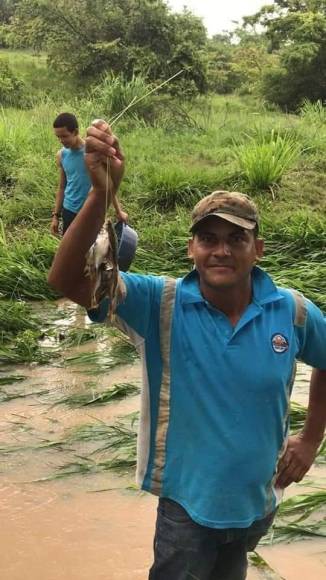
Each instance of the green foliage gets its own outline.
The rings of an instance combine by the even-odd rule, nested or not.
[[[55,404],[65,404],[71,406],[77,406],[102,405],[121,400],[132,395],[139,394],[140,389],[137,385],[130,383],[119,383],[114,385],[102,392],[94,391],[96,390],[87,388],[87,392],[71,394],[63,397]]]
[[[245,143],[238,146],[236,154],[242,172],[245,179],[251,187],[258,190],[267,189],[275,185],[280,183],[284,173],[298,160],[301,150],[301,148],[294,137],[289,133],[280,134],[280,132],[272,130],[270,134],[265,135],[261,131],[257,137],[249,137]]]
[[[319,99],[324,100],[326,96],[326,74],[325,70],[326,58],[326,15],[325,4],[323,0],[298,1],[290,1],[276,0],[273,6],[265,7],[254,17],[254,21],[259,23],[265,27],[267,38],[270,44],[270,50],[279,55],[279,63],[270,71],[265,71],[262,87],[264,97],[285,108],[294,110],[306,98],[313,101]]]
[[[16,151],[12,143],[8,139],[5,143],[0,137],[0,185],[6,187],[12,186],[14,179],[14,166],[16,159]]]
[[[143,203],[146,208],[156,208],[160,210],[173,210],[176,206],[181,205],[191,209],[199,199],[204,195],[209,193],[215,188],[217,183],[221,186],[226,186],[230,181],[230,172],[225,167],[219,167],[206,169],[205,173],[199,168],[183,168],[178,165],[170,163],[167,167],[154,166],[150,167],[147,177],[144,181],[144,192]]]
[[[97,109],[107,118],[112,118],[134,102],[147,94],[152,88],[141,75],[137,76],[133,75],[130,80],[126,79],[123,75],[114,76],[110,73],[105,75],[101,83],[95,86],[90,95],[91,100],[96,103]],[[136,115],[141,117],[149,114],[153,109],[152,98],[148,101],[142,100],[139,104],[135,104],[126,114]]]
[[[87,0],[58,0],[55,4],[49,0],[21,0],[9,27],[12,46],[30,47],[36,50],[43,50],[47,53],[50,65],[53,69],[85,79],[95,78],[103,75],[106,71],[115,74],[123,73],[129,80],[134,73],[146,76],[150,81],[168,78],[181,69],[185,69],[185,77],[180,81],[183,85],[187,84],[187,90],[206,91],[206,75],[202,50],[205,46],[206,38],[205,28],[199,19],[186,11],[180,14],[173,14],[164,0],[123,0],[118,3],[114,0],[95,0],[91,3]],[[179,85],[177,79],[173,86]]]
[[[164,94],[150,124],[139,118],[120,119],[115,128],[126,154],[127,168],[119,196],[140,236],[139,246],[133,267],[135,271],[180,276],[191,268],[186,256],[190,208],[197,199],[216,189],[242,190],[252,194],[254,189],[241,172],[236,155],[238,146],[270,142],[273,128],[275,137],[285,138],[289,133],[304,152],[297,164],[293,161],[275,190],[276,198],[254,192],[263,215],[262,231],[266,241],[266,257],[262,265],[281,283],[297,287],[321,306],[325,303],[325,284],[323,272],[323,248],[325,244],[325,229],[322,217],[325,208],[325,178],[326,130],[324,124],[301,115],[296,117],[268,110],[258,100],[233,97],[201,97],[191,103],[173,99]],[[92,117],[76,108],[77,102],[55,105],[48,100],[28,112],[6,109],[0,117],[0,151],[2,142],[15,156],[8,161],[7,174],[12,177],[11,187],[0,190],[0,214],[6,234],[0,245],[0,291],[6,296],[37,298],[55,296],[45,279],[59,241],[49,235],[50,215],[58,179],[54,158],[58,146],[52,134],[52,121],[60,110],[71,110],[77,113],[83,131]],[[99,371],[108,361],[95,361],[94,370]],[[92,99],[90,105],[97,117],[97,101]],[[235,146],[235,135],[251,137],[240,137]],[[313,143],[313,151],[305,149]],[[152,105],[152,95],[147,104]]]
[[[15,75],[15,74],[4,59],[0,59],[0,101],[2,106],[8,106],[20,108],[25,108],[28,104],[28,100],[26,92],[26,87],[23,81]]]
[[[326,108],[321,100],[317,100],[316,102],[312,102],[305,98],[300,108],[299,112],[302,118],[310,125],[321,126],[325,125],[326,121]]]
[[[139,357],[134,347],[128,339],[124,336],[112,343],[111,347],[100,352],[80,353],[76,355],[70,356],[65,359],[66,364],[70,366],[87,366],[87,374],[92,374],[94,375],[109,371],[119,365],[124,364],[131,364]]]
[[[227,35],[216,35],[207,41],[207,79],[209,90],[213,91],[220,94],[226,94],[230,93],[239,86],[239,80],[237,75],[233,69],[233,57],[235,50],[234,45],[231,44],[231,37]]]
[[[57,245],[57,241],[52,236],[44,234],[31,230],[26,233],[24,237],[6,236],[2,235],[0,242],[0,287],[3,296],[10,298],[26,298],[32,300],[55,297],[56,295],[50,288],[47,283],[47,272],[53,258]]]
[[[6,342],[20,332],[27,330],[33,330],[37,329],[40,323],[39,319],[34,315],[32,315],[30,309],[26,303],[17,301],[10,301],[2,299],[0,301],[0,329],[1,327],[0,343]]]

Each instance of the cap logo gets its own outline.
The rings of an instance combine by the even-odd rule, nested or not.
[[[273,351],[279,354],[283,353],[287,351],[289,347],[289,343],[287,338],[283,335],[278,333],[273,335],[271,340],[272,344]]]

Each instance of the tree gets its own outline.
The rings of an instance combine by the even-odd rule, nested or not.
[[[7,36],[7,27],[15,11],[17,4],[19,0],[0,0],[0,47],[8,47]]]
[[[263,84],[263,92],[265,97],[283,107],[295,109],[305,97],[311,100],[326,100],[326,0],[275,0],[274,5],[265,7],[253,17],[245,19],[247,24],[253,24],[258,23],[264,26],[266,38],[268,39],[270,52],[278,55],[278,63],[264,75]]]
[[[50,66],[57,70],[85,79],[103,75],[105,72],[124,73],[130,79],[135,71],[145,74],[150,81],[170,76],[182,68],[186,70],[185,77],[201,92],[205,90],[206,70],[201,51],[206,42],[206,31],[200,20],[187,11],[180,14],[173,14],[164,0],[85,0],[20,0],[10,26],[12,44],[16,46],[30,47],[47,52]]]
[[[207,44],[207,57],[208,81],[209,89],[214,92],[221,94],[225,94],[230,93],[240,86],[240,81],[239,77],[233,68],[234,62],[235,45],[232,42],[232,34],[220,34],[212,37]]]

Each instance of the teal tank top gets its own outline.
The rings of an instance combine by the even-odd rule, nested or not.
[[[73,149],[63,147],[61,151],[61,164],[65,173],[66,179],[66,184],[64,194],[63,207],[66,209],[76,213],[80,210],[83,205],[91,187],[91,181],[84,159],[84,154],[85,148]]]

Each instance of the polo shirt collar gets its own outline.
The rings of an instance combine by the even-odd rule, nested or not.
[[[262,269],[256,266],[252,272],[253,294],[253,298],[252,303],[262,306],[262,305],[279,300],[283,298],[270,276]],[[202,295],[199,286],[199,278],[197,270],[193,269],[190,273],[185,276],[181,281],[181,303],[207,303],[206,299]]]

